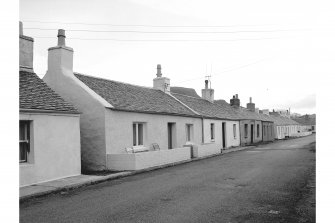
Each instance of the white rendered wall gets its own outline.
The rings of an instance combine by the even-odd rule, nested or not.
[[[28,163],[20,163],[20,186],[24,186],[47,181],[81,174],[80,147],[79,115],[63,115],[41,114],[34,114],[20,113],[20,120],[31,120],[31,130],[30,134],[31,146],[29,156]]]
[[[213,143],[217,145],[218,147],[222,148],[223,143],[222,140],[222,123],[226,123],[226,132],[225,130],[226,138],[226,148],[238,146],[240,145],[240,132],[239,121],[218,120],[208,119],[204,119],[204,143]],[[215,139],[211,141],[211,135],[210,124],[214,122],[215,130]],[[233,130],[233,124],[236,124],[236,136],[234,139]]]
[[[105,119],[105,107],[110,105],[103,99],[74,76],[72,69],[73,65],[73,51],[59,47],[55,47],[57,48],[49,50],[48,66],[48,70],[43,79],[49,86],[67,101],[74,105],[81,113],[80,118],[81,149],[82,169],[84,170],[101,170],[106,169]]]
[[[201,119],[199,118],[186,117],[167,115],[149,114],[132,112],[114,111],[107,109],[105,111],[106,123],[105,130],[106,146],[106,154],[119,154],[126,153],[125,148],[133,147],[133,122],[139,122],[144,123],[144,146],[150,147],[152,143],[157,143],[161,150],[168,150],[168,122],[176,123],[176,149],[184,146],[186,142],[186,124],[193,124],[193,138],[192,142],[196,144],[200,144],[202,139],[201,124]]]
[[[203,144],[194,146],[193,149],[193,156],[196,157],[202,157],[217,154],[221,153],[221,148],[216,145],[217,144],[211,143],[207,143],[209,144]]]
[[[177,148],[169,150],[152,151],[146,152],[127,154],[107,154],[107,165],[108,169],[113,170],[137,170],[169,164],[191,159],[190,147],[184,147],[182,148]]]

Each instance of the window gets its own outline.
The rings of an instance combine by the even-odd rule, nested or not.
[[[244,133],[246,139],[248,136],[248,124],[245,124],[244,127]]]
[[[20,121],[19,126],[19,159],[20,163],[27,162],[28,160],[28,154],[30,151],[30,130],[29,132],[30,126],[30,122],[28,121]]]
[[[143,123],[133,123],[133,146],[143,145]]]
[[[258,123],[257,125],[257,137],[259,137],[260,132],[260,128]]]
[[[214,140],[215,138],[215,128],[214,123],[211,123],[210,126],[211,136],[211,140]]]
[[[264,136],[266,136],[266,126],[263,126]]]
[[[233,124],[233,134],[235,140],[236,138],[236,124]]]
[[[191,124],[186,124],[186,142],[189,142],[193,140],[193,125]]]

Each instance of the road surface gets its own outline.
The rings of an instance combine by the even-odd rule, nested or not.
[[[301,138],[286,140],[260,146],[250,149],[185,164],[144,173],[81,188],[62,194],[56,194],[20,203],[20,222],[139,222],[298,222],[315,222],[315,135]]]

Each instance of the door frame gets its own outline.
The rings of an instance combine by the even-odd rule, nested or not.
[[[251,124],[251,129],[250,133],[251,139],[251,144],[255,143],[254,142],[254,124]]]
[[[222,122],[222,147],[225,148],[226,148],[226,122]]]

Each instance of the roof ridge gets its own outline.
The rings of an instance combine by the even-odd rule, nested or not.
[[[149,89],[153,90],[157,90],[159,89],[155,89],[151,87],[144,86],[132,84],[124,82],[112,80],[105,78],[98,77],[86,74],[75,72],[72,73],[76,74],[89,77],[98,79],[108,81],[114,82],[127,85],[138,87]]]

